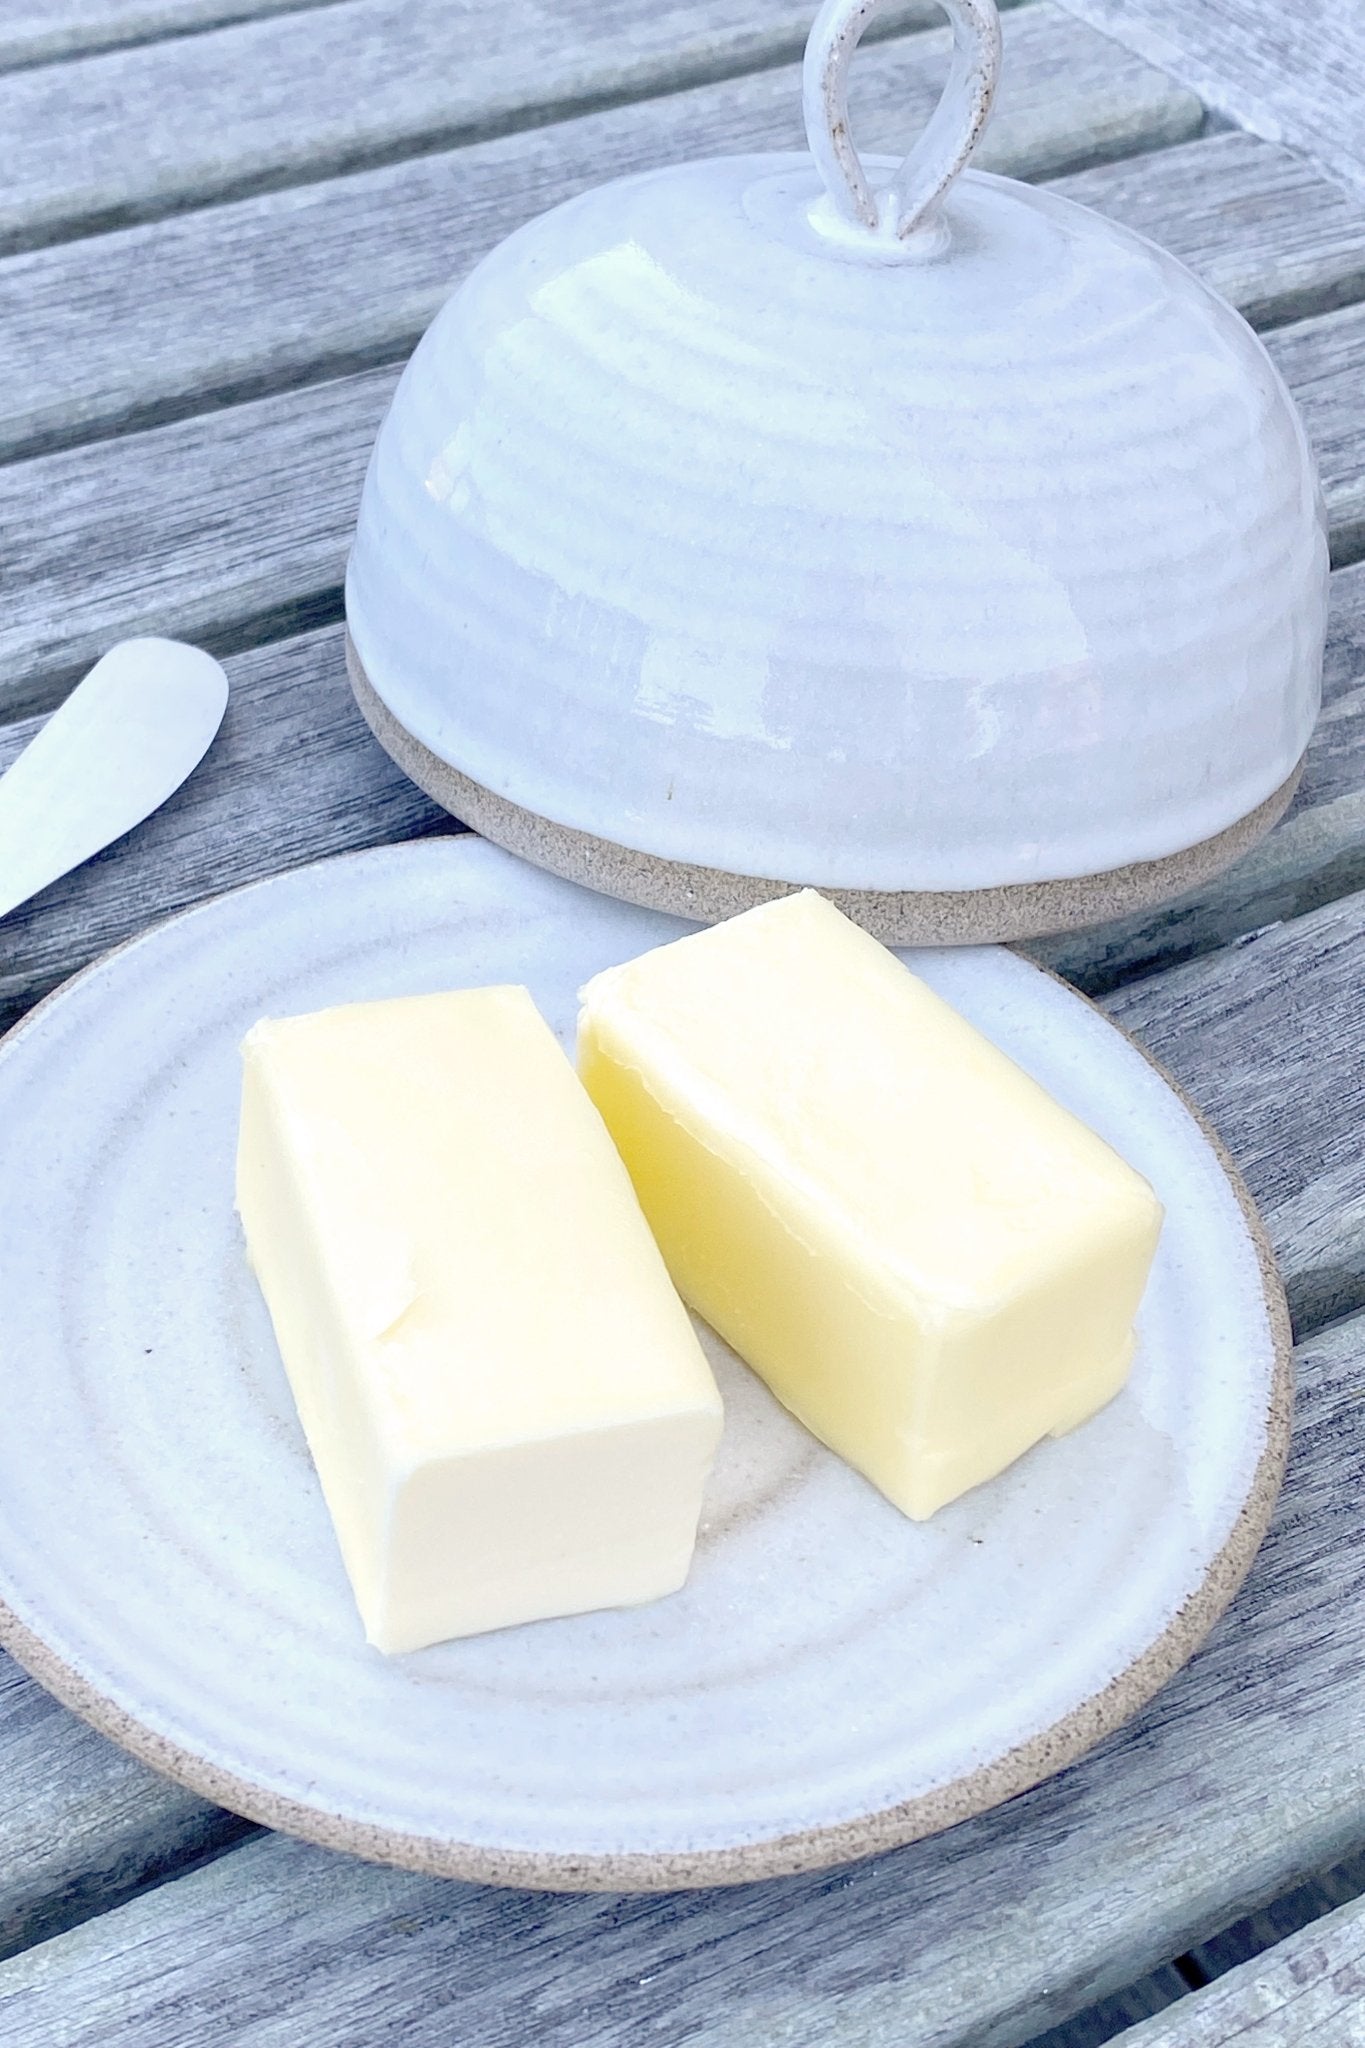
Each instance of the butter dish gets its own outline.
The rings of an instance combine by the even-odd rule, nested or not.
[[[903,163],[857,157],[849,129],[848,64],[882,0],[827,0],[806,48],[805,117],[811,152],[736,156],[659,169],[586,192],[512,234],[467,276],[417,347],[377,439],[361,503],[346,593],[352,682],[378,738],[423,788],[485,835],[559,873],[647,905],[710,920],[810,884],[893,944],[1019,938],[1119,914],[1190,888],[1253,844],[1289,803],[1318,705],[1329,565],[1321,497],[1303,426],[1276,368],[1244,320],[1173,258],[1140,236],[1049,191],[965,168],[988,117],[1001,57],[993,0],[945,0],[956,49],[941,107]]]
[[[699,1332],[727,1412],[687,1586],[667,1599],[502,1629],[387,1658],[367,1646],[264,1301],[247,1266],[232,1201],[243,1035],[258,1019],[494,983],[523,984],[565,1048],[585,982],[688,933],[687,924],[576,887],[467,834],[390,846],[292,871],[187,911],[92,966],[30,1015],[0,1046],[0,1174],[27,1194],[0,1246],[8,1407],[0,1445],[0,1642],[96,1726],[206,1798],[336,1848],[460,1878],[563,1889],[663,1889],[772,1876],[870,1854],[961,1820],[1061,1768],[1132,1714],[1188,1656],[1233,1595],[1265,1529],[1284,1464],[1290,1421],[1289,1321],[1264,1234],[1226,1160],[1171,1085],[1098,1009],[1005,947],[927,950],[906,958],[916,975],[1150,1182],[1166,1211],[1128,1383],[1084,1428],[1044,1443],[925,1522],[911,1521],[793,1418],[714,1335]]]

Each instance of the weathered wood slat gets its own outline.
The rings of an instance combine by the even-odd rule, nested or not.
[[[370,445],[399,372],[386,368],[196,417],[158,429],[0,469],[0,528],[7,536],[6,560],[0,570],[0,716],[47,708],[114,638],[144,630],[205,641],[219,652],[337,615],[344,559]]]
[[[409,350],[459,274],[517,224],[603,178],[691,157],[748,149],[804,147],[798,67],[786,66],[302,188],[293,188],[0,262],[0,455],[10,456],[399,357]],[[1284,151],[1227,135],[1080,177],[1077,193],[1166,239],[1242,303],[1286,317],[1365,293],[1365,206],[1348,200]],[[1044,4],[1006,20],[1006,81],[980,157],[985,166],[1031,176],[1053,175],[1081,157],[1168,141],[1198,124],[1199,108],[1113,44]],[[864,146],[898,151],[924,122],[941,83],[943,39],[912,37],[859,55],[855,112]]]
[[[43,63],[203,29],[316,4],[328,4],[328,0],[4,0],[0,7],[0,69]]]
[[[333,4],[0,76],[0,132],[6,136],[6,180],[0,198],[0,247],[29,246],[75,232],[148,218],[181,206],[347,170],[562,116],[577,107],[609,104],[799,57],[810,22],[809,0],[659,0],[647,9],[630,0],[461,0],[338,0]],[[895,9],[876,26],[884,34],[925,18],[922,0],[907,11]],[[1167,105],[1190,107],[1194,98],[1163,80]]]
[[[146,1885],[193,1867],[255,1832],[250,1825],[215,1808],[73,1724],[70,1715],[7,1658],[0,1658],[0,1752],[4,1759],[0,1796],[0,1955],[7,1955],[127,1898]]]
[[[1239,309],[1253,326],[1266,329],[1365,298],[1365,201],[1322,176],[1304,156],[1245,133],[1227,132],[1069,177],[1058,189],[1161,241]]]
[[[1228,872],[1171,905],[1089,931],[1029,944],[1027,952],[1091,993],[1101,993],[1128,978],[1208,952],[1266,924],[1295,917],[1365,885],[1365,789],[1361,785],[1361,761],[1365,754],[1365,563],[1334,574],[1324,681],[1323,712],[1309,750],[1305,773],[1289,815],[1261,845]]]
[[[155,39],[234,24],[274,14],[300,12],[311,6],[338,4],[338,0],[7,0],[0,7],[0,69],[87,55]],[[899,26],[936,26],[943,18],[935,0],[903,0],[896,17]],[[1022,0],[1004,0],[1005,5],[1022,4]]]
[[[1213,1116],[1270,1223],[1282,1264],[1297,1331],[1306,1332],[1365,1307],[1365,1056],[1360,986],[1365,954],[1365,894],[1358,893],[1180,967],[1125,985],[1103,999],[1103,1007],[1148,1044]],[[1266,1063],[1248,1056],[1252,1034],[1267,1032]],[[1197,1046],[1187,1034],[1195,1011],[1200,1016]]]
[[[1365,1600],[1361,1600],[1356,1475],[1365,1452],[1365,1409],[1358,1399],[1365,1317],[1302,1344],[1297,1446],[1275,1527],[1243,1593],[1207,1648],[1133,1725],[1068,1774],[950,1834],[843,1872],[726,1892],[636,1900],[537,1897],[387,1874],[277,1838],[264,1838],[0,1966],[0,2036],[17,2044],[101,2041],[118,2013],[120,2048],[175,2042],[177,2001],[243,2048],[318,2037],[341,2048],[397,2033],[417,2047],[458,2037],[465,2048],[555,2048],[640,2039],[728,2048],[861,2043],[878,2048],[1002,2048],[1122,1987],[1205,1932],[1365,1839]],[[1345,1265],[1359,1250],[1350,1208],[1365,1189],[1365,1052],[1356,1023],[1365,898],[1359,896],[1234,950],[1136,986],[1111,1002],[1208,1107],[1247,1168],[1296,1291],[1328,1261]],[[72,1720],[53,1730],[54,1772],[92,1787],[83,1882],[101,1884],[104,1837],[98,1778],[113,1752]],[[45,1831],[22,1775],[0,1777],[0,1885]]]
[[[212,2015],[217,2030],[245,2048],[316,2039],[351,2048],[392,2032],[418,2048],[459,2038],[463,2048],[580,2048],[643,2039],[717,2047],[1006,2048],[1182,1944],[1194,1928],[1297,1875],[1294,1844],[1336,1847],[1362,1828],[1362,1616],[1343,1578],[1343,1478],[1365,1447],[1356,1383],[1365,1349],[1365,1326],[1345,1324],[1301,1350],[1304,1423],[1286,1502],[1247,1589],[1207,1650],[1125,1734],[1059,1780],[949,1835],[841,1873],[730,1892],[632,1901],[509,1894],[381,1872],[278,1838],[258,1838],[212,1865],[0,1966],[0,2032],[18,2048],[98,2042],[118,2013],[121,2048],[158,2048],[175,2039],[175,2007]]]
[[[1315,450],[1332,516],[1334,562],[1355,560],[1365,546],[1365,470],[1361,463],[1362,422],[1360,396],[1365,384],[1365,304],[1357,304],[1310,321],[1303,321],[1266,336],[1267,345],[1300,404]]]
[[[1358,7],[1318,0],[1197,0],[1066,0],[1076,14],[1107,30],[1186,82],[1207,102],[1240,126],[1304,149],[1365,192],[1365,124],[1361,120],[1359,85],[1365,70],[1365,16]]]
[[[1365,1899],[1346,1905],[1156,2017],[1140,2023],[1120,2036],[1114,2048],[1235,2048],[1352,2048],[1365,2042]]]

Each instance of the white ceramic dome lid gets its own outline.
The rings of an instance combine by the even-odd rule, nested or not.
[[[983,890],[1105,872],[1204,842],[1254,811],[1293,774],[1317,710],[1328,567],[1321,499],[1300,420],[1268,355],[1238,316],[1153,244],[1047,192],[961,170],[988,114],[1000,50],[989,0],[948,0],[957,41],[944,102],[904,165],[860,164],[849,137],[846,64],[881,0],[828,0],[806,51],[806,117],[814,153],[730,158],[648,173],[585,194],[511,236],[457,290],[413,357],[375,447],[348,578],[347,619],[369,683],[401,727],[461,775],[542,818],[666,861],[855,891]]]

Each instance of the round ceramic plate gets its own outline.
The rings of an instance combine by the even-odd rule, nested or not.
[[[358,1853],[467,1877],[562,1887],[651,1887],[746,1878],[853,1857],[953,1822],[1057,1769],[1126,1716],[1186,1657],[1235,1589],[1264,1527],[1282,1468],[1290,1406],[1283,1306],[1249,1210],[1214,1147],[1160,1073],[1084,1000],[999,949],[920,954],[916,969],[1152,1179],[1168,1209],[1130,1385],[1099,1417],[918,1526],[807,1435],[709,1336],[727,1421],[688,1587],[654,1606],[546,1622],[387,1660],[365,1644],[232,1205],[240,1036],[259,1015],[474,983],[525,981],[567,1043],[584,979],[687,928],[675,920],[594,895],[467,837],[363,853],[275,879],[189,912],[98,963],[43,1004],[0,1046],[0,1185],[8,1192],[0,1261],[0,1593],[4,1641],[46,1684],[101,1728],[198,1790],[261,1820]]]

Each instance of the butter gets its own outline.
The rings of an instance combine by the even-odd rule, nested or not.
[[[1124,1384],[1133,1350],[1132,1327],[1160,1231],[1161,1206],[1143,1179],[882,947],[811,891],[781,899],[599,975],[582,993],[579,1070],[619,1148],[678,1289],[818,1437],[858,1468],[907,1514],[920,1519],[997,1473],[1043,1437],[1068,1431],[1100,1409]]]
[[[237,1205],[367,1636],[388,1653],[528,1620],[650,1600],[678,1589],[689,1570],[703,1489],[722,1420],[716,1385],[603,1124],[525,989],[503,987],[350,1006],[257,1025],[245,1039]]]

